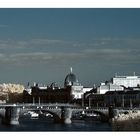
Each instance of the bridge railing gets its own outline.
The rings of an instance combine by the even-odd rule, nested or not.
[[[80,107],[78,106],[73,104],[65,103],[33,103],[35,104],[31,103],[2,103],[1,102],[0,107],[14,106],[23,107],[24,106],[25,107],[29,107],[29,106],[33,107],[34,106],[42,106],[55,107]]]

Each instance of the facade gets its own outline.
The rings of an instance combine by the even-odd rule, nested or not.
[[[40,89],[39,87],[35,86],[36,87],[31,87],[31,91],[32,91],[30,95],[25,89],[23,96],[24,102],[31,103],[67,103],[71,101],[72,99],[72,97],[70,93],[70,88],[63,88],[59,89],[57,88],[53,89],[55,88]]]
[[[104,94],[100,94],[89,92],[85,93],[84,95],[83,104],[82,102],[83,106],[92,107],[96,107],[103,106],[101,107],[105,106],[104,103]]]
[[[109,91],[104,94],[99,94],[91,92],[85,93],[84,96],[84,103],[82,103],[86,106],[93,107],[109,107],[111,105],[118,107],[139,107],[140,105],[140,90],[125,90],[123,91]]]
[[[121,86],[116,84],[108,83],[100,83],[102,84],[98,87],[97,88],[97,93],[100,94],[104,94],[109,91],[120,91],[124,90],[124,87]]]
[[[81,85],[77,86],[71,86],[71,95],[72,95],[74,99],[78,99],[82,98],[83,92],[83,86],[79,86]]]
[[[103,83],[99,84],[101,85],[97,87],[97,93],[100,94],[104,94],[109,91],[122,91],[126,88],[134,88],[132,89],[137,88],[139,88],[140,86],[140,76],[136,76],[135,74],[132,76],[120,76],[116,75],[112,78],[110,82]]]
[[[134,76],[136,75],[132,76],[116,76],[112,79],[112,83],[117,85],[121,85],[127,88],[130,87],[136,87],[140,85],[140,76]]]
[[[108,105],[112,105],[120,107],[120,106],[123,107],[133,107],[131,106],[135,107],[139,107],[140,103],[140,89],[139,91],[137,90],[138,91],[132,90],[128,90],[126,91],[110,91],[106,93],[104,97],[104,101],[106,104],[106,105],[110,106]]]
[[[88,87],[83,87],[83,94],[87,92],[89,92],[94,88]]]

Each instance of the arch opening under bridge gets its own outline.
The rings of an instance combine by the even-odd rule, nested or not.
[[[47,118],[48,117],[44,115],[47,113],[49,113],[52,117],[54,120],[54,122],[61,122],[61,110],[55,110],[51,109],[53,110],[48,109],[50,110],[44,109],[37,109],[33,110],[35,109],[28,110],[30,109],[26,110],[20,112],[20,116],[24,115],[24,113],[28,113],[31,112],[39,114],[39,118],[40,117],[40,115],[44,114],[42,115]]]

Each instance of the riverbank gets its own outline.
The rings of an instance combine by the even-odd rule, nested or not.
[[[136,118],[134,119],[128,120],[118,121],[114,121],[112,124],[112,130],[115,131],[140,131],[140,118]]]
[[[140,131],[140,111],[131,111],[127,112],[124,112],[124,113],[120,115],[115,117],[112,121],[111,124],[112,122],[112,127],[113,131]]]

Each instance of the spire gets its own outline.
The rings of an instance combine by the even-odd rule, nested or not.
[[[134,71],[133,74],[135,76],[136,76]]]
[[[72,67],[70,67],[70,73],[72,73]]]

